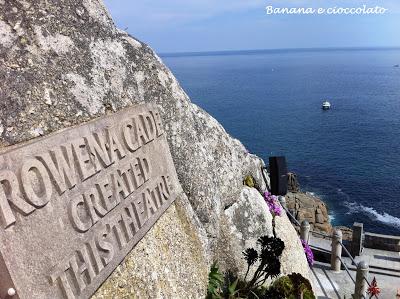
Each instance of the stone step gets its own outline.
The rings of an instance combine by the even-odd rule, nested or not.
[[[378,274],[382,275],[389,276],[399,279],[399,281],[400,283],[400,272],[396,270],[394,271],[393,271],[389,269],[382,269],[371,267],[370,268],[370,274]],[[399,284],[399,288],[400,288],[400,284]]]
[[[363,259],[369,263],[369,264],[377,267],[391,269],[395,271],[400,271],[400,254],[397,252],[392,252],[373,249],[365,248],[364,249],[361,256],[356,258],[356,261],[360,259]]]
[[[370,268],[369,273],[370,271],[371,275],[375,274],[390,276],[396,278],[398,278],[400,283],[400,280],[400,270],[383,267],[376,266],[372,264],[369,265]],[[351,262],[350,258],[342,258],[349,270],[356,271],[356,266]],[[399,288],[400,286],[400,284],[399,283]],[[356,261],[357,263],[357,258]]]
[[[312,270],[313,274],[313,282],[315,287],[315,291],[318,299],[337,298],[352,298],[351,296],[354,291],[354,283],[347,272],[343,269],[338,273],[330,270],[331,240],[317,238],[312,236],[308,242],[313,250],[316,260],[315,265]],[[364,248],[361,256],[355,257],[355,262],[365,261],[369,264],[370,268],[369,276],[368,280],[371,281],[375,277],[381,290],[380,299],[394,299],[400,287],[400,254],[397,252],[392,252],[368,248]],[[348,269],[354,281],[356,277],[356,266],[352,264],[351,258],[344,256],[344,250],[341,256]]]
[[[325,263],[315,262],[314,266],[312,270],[313,276],[313,283],[315,290],[316,298],[321,299],[335,299],[350,298],[354,290],[354,285],[351,280],[347,273],[343,271],[339,273],[336,273],[330,270],[330,265]]]
[[[330,270],[330,265],[327,263],[316,262],[312,270],[312,276],[316,298],[321,299],[337,299],[350,298],[354,291],[354,283],[346,271],[334,272]],[[395,299],[398,289],[400,286],[400,281],[399,277],[395,277],[379,273],[369,273],[369,281],[376,277],[378,285],[381,289],[381,294],[379,295],[379,299]],[[350,269],[350,273],[354,280],[356,276],[355,268],[354,266]]]
[[[376,271],[387,271],[391,274],[395,274],[400,271],[400,254],[397,252],[392,252],[374,249],[364,248],[361,256],[355,257],[356,264],[362,260],[365,261],[369,264],[371,268],[375,268]],[[320,261],[325,262],[329,262],[330,258],[331,248],[331,241],[327,239],[323,239],[312,237],[310,239],[310,247],[312,248],[315,255]],[[348,259],[344,256],[345,252],[343,250],[342,254],[344,259]],[[350,258],[348,263],[351,264]]]

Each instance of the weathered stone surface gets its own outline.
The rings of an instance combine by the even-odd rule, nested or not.
[[[207,280],[209,270],[206,253],[201,243],[203,239],[199,238],[202,234],[185,209],[185,203],[188,204],[187,200],[183,194],[166,212],[131,252],[124,261],[103,285],[92,298],[97,299],[122,298],[204,298],[206,291],[204,284]]]
[[[300,273],[311,282],[311,276],[310,269],[306,260],[304,252],[300,240],[296,231],[292,225],[288,217],[283,212],[283,215],[279,217],[275,217],[276,232],[276,236],[284,241],[285,247],[281,259],[282,266],[281,267],[281,274],[286,275],[295,272]]]
[[[298,193],[288,193],[286,197],[287,205],[289,210],[293,210],[296,218],[299,222],[306,220],[310,223],[311,229],[327,233],[331,233],[332,229],[329,218],[327,207],[325,203],[319,198],[308,193],[296,192]]]
[[[273,236],[273,218],[261,194],[255,188],[244,187],[241,192],[239,200],[231,206],[225,210],[221,227],[223,227],[220,240],[221,244],[219,248],[224,249],[219,251],[220,256],[218,260],[224,261],[223,268],[230,269],[243,276],[246,271],[246,263],[243,258],[242,252],[248,247],[259,248],[256,241],[259,237],[264,235]],[[285,214],[275,217],[276,236],[285,242],[285,248],[281,258],[282,267],[281,270],[283,275],[295,272],[303,274],[306,278],[310,279],[309,267],[305,259],[300,240],[294,228]]]
[[[100,1],[68,1],[46,6],[45,1],[23,2],[13,0],[2,4],[4,32],[12,32],[11,36],[1,45],[0,56],[2,60],[0,75],[2,82],[1,124],[2,128],[1,140],[4,145],[14,144],[115,111],[127,106],[145,101],[156,102],[159,106],[166,129],[170,146],[180,181],[193,207],[212,239],[217,239],[219,232],[219,215],[225,206],[231,205],[235,200],[234,194],[241,188],[244,176],[251,174],[259,185],[263,185],[260,168],[263,163],[258,157],[250,154],[239,141],[230,137],[218,122],[190,101],[172,74],[148,46],[115,28],[109,15]]]
[[[264,187],[260,169],[264,163],[257,156],[250,154],[239,141],[229,136],[217,121],[191,102],[169,70],[148,46],[116,28],[101,2],[96,0],[34,1],[10,0],[0,2],[0,82],[0,95],[3,100],[0,104],[0,146],[12,145],[74,125],[143,102],[153,102],[158,105],[165,127],[172,155],[180,182],[189,201],[181,201],[185,212],[194,223],[191,227],[197,229],[197,240],[191,254],[207,250],[206,263],[217,258],[221,264],[231,264],[231,256],[240,249],[232,245],[232,251],[226,249],[223,241],[230,233],[231,227],[225,223],[225,211],[239,201],[245,175],[252,175],[260,188]],[[196,257],[188,257],[187,263],[181,260],[162,260],[155,252],[148,255],[161,265],[166,262],[171,270],[169,277],[180,276],[179,270],[189,266]],[[140,294],[150,294],[153,298],[162,297],[154,289],[163,290],[173,298],[174,293],[168,293],[168,289],[178,289],[183,285],[171,278],[168,283],[146,288],[145,284]],[[135,250],[121,265],[121,277],[127,277],[138,268],[131,263],[143,257]],[[190,234],[182,234],[182,240],[171,241],[167,236],[159,236],[157,242],[169,244],[171,252],[180,252],[183,238],[191,244]],[[188,275],[184,281],[186,289],[205,289],[207,282],[203,277],[197,282]],[[118,286],[107,282],[98,294],[117,294],[111,296],[119,299]],[[173,233],[180,222],[172,214],[168,213],[164,215]],[[301,259],[302,248],[296,242],[288,247]],[[151,236],[138,243],[144,247],[154,246],[154,240]],[[288,222],[281,222],[281,230],[292,229]],[[237,226],[237,231],[245,236],[247,227]],[[147,273],[135,273],[138,280],[140,276],[145,282]],[[259,199],[253,199],[254,193],[248,196],[252,202]],[[254,228],[264,227],[255,223]]]
[[[343,236],[343,240],[347,240],[352,241],[353,233],[353,232],[352,228],[351,228],[344,226],[336,226],[333,228],[338,229],[340,229],[342,232]]]
[[[295,173],[291,172],[289,172],[288,175],[288,191],[294,193],[296,193],[300,191],[300,187],[297,179],[297,175]]]
[[[244,275],[246,270],[246,263],[243,257],[242,252],[247,248],[251,247],[256,248],[256,242],[259,237],[266,235],[272,236],[272,217],[263,198],[255,188],[243,187],[237,202],[225,210],[221,220],[221,236],[218,241],[220,250],[218,251],[217,260],[221,261],[220,266],[225,269],[229,269],[238,273]]]
[[[315,212],[315,222],[321,224],[323,224],[325,222],[325,218],[321,209],[319,208],[317,208]]]
[[[6,266],[1,268],[2,273],[7,272],[14,288],[18,290],[19,298],[31,298],[32,293],[41,298],[89,298],[170,205],[181,190],[156,106],[147,104],[136,106],[58,133],[0,151],[0,254]],[[8,291],[1,288],[2,297]]]

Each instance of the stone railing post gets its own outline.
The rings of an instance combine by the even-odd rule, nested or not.
[[[309,237],[310,225],[308,221],[307,220],[303,220],[301,224],[300,231],[300,238],[306,242],[307,244],[309,241]]]
[[[286,212],[287,207],[286,200],[284,196],[279,196],[278,199],[281,205],[284,209]]]
[[[340,260],[342,252],[342,248],[341,244],[342,240],[342,233],[340,229],[335,229],[332,236],[332,242],[331,261],[331,270],[339,272],[341,269],[341,260]]]
[[[355,299],[361,299],[366,298],[366,293],[368,286],[367,282],[368,276],[369,268],[368,264],[364,261],[362,261],[358,263],[357,268],[356,279],[354,296],[352,297]]]
[[[353,225],[352,232],[351,253],[354,257],[360,255],[362,251],[363,243],[362,245],[363,227],[363,223],[359,223],[355,222]]]

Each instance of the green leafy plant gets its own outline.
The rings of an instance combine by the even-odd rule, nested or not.
[[[222,288],[224,280],[224,276],[219,271],[219,269],[216,263],[215,261],[211,267],[208,277],[208,282],[207,299],[217,299],[222,298]]]
[[[228,271],[224,274],[220,273],[219,268],[215,262],[211,267],[209,277],[209,282],[207,295],[207,299],[236,299],[240,298],[257,299],[295,299],[299,298],[308,299],[315,299],[312,290],[311,285],[308,280],[298,273],[293,273],[287,276],[283,276],[277,279],[271,286],[267,287],[265,284],[268,278],[277,278],[280,274],[280,257],[285,247],[284,242],[277,237],[264,236],[257,239],[258,249],[249,248],[242,253],[247,263],[247,269],[244,279],[240,279],[233,273]],[[254,273],[249,278],[249,273]]]
[[[294,288],[293,283],[289,277],[287,276],[282,276],[274,282],[274,283],[270,288],[270,290],[273,290],[284,296],[284,298],[286,298],[290,296],[294,291]]]
[[[283,276],[276,280],[270,288],[270,291],[276,292],[280,294],[285,298],[292,299],[300,298],[307,299],[315,299],[310,282],[299,273],[293,273],[286,276]]]
[[[238,295],[237,284],[238,286],[239,279],[229,272],[224,275],[220,273],[217,264],[214,262],[210,269],[208,282],[207,299],[219,299],[228,298],[226,299],[240,298],[236,295]]]
[[[263,285],[267,280],[269,278],[277,277],[280,273],[280,257],[284,248],[284,242],[278,238],[266,236],[258,238],[259,251],[253,248],[246,249],[243,253],[244,258],[247,263],[247,270],[244,279],[240,279],[229,271],[223,276],[219,271],[218,267],[215,262],[210,269],[207,299],[213,299],[252,298],[259,298],[264,295],[266,289]],[[254,267],[256,268],[250,280],[246,280],[250,270]]]
[[[238,286],[239,280],[232,272],[228,271],[225,276],[225,286],[226,286],[223,290],[223,298],[238,298]]]
[[[260,245],[261,249],[258,253],[258,260],[259,264],[254,274],[252,279],[248,282],[247,287],[249,289],[256,288],[264,284],[267,279],[275,277],[280,274],[280,257],[284,249],[284,243],[281,239],[267,236],[263,236],[258,239],[257,242]],[[243,252],[246,260],[249,268],[255,263],[248,258],[247,251]]]

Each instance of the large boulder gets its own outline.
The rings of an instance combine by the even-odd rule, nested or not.
[[[246,263],[243,257],[242,253],[244,249],[252,247],[257,248],[256,240],[260,237],[266,235],[271,236],[273,232],[272,221],[272,215],[268,212],[268,208],[259,192],[255,188],[243,187],[240,196],[236,202],[225,210],[221,217],[221,235],[218,241],[219,243],[217,259],[222,267],[239,273],[244,275],[246,271]]]
[[[244,276],[247,265],[243,259],[242,252],[247,248],[258,248],[257,239],[262,236],[273,236],[273,217],[269,211],[264,199],[261,195],[255,188],[243,187],[238,201],[224,211],[221,221],[223,229],[219,241],[221,246],[218,252],[220,260],[224,262],[223,267],[235,271],[240,275]],[[295,229],[284,212],[282,215],[275,217],[275,229],[276,237],[280,238],[286,245],[281,257],[281,272],[283,276],[294,272],[301,273],[310,280],[309,267],[305,259],[303,250],[299,250],[302,246],[299,238]]]
[[[45,135],[142,102],[156,102],[161,112],[175,166],[184,192],[131,253],[98,292],[96,297],[126,297],[132,290],[132,285],[139,286],[135,291],[138,297],[159,297],[178,298],[203,297],[207,282],[207,270],[211,261],[217,260],[223,265],[242,270],[243,262],[239,257],[241,251],[270,229],[271,214],[265,209],[260,209],[260,195],[247,189],[243,190],[243,177],[252,175],[260,188],[264,188],[261,171],[264,162],[255,155],[251,155],[239,141],[231,137],[217,121],[190,101],[173,75],[154,52],[148,46],[115,27],[113,22],[101,1],[97,0],[32,1],[14,0],[0,0],[0,98],[0,146],[4,147],[26,141],[41,135]],[[283,268],[309,275],[301,245],[292,238],[287,240],[287,256],[296,256],[296,263],[292,264],[292,259],[284,259]],[[283,239],[286,231],[294,231],[288,220],[277,221]],[[250,227],[247,223],[246,214],[255,218]],[[229,240],[229,247],[224,241]]]
[[[287,205],[289,210],[293,212],[294,215],[299,222],[306,220],[310,223],[312,231],[314,230],[326,233],[331,233],[332,229],[332,225],[331,225],[327,206],[321,199],[316,196],[309,193],[297,192],[295,193],[288,193],[286,197]]]

